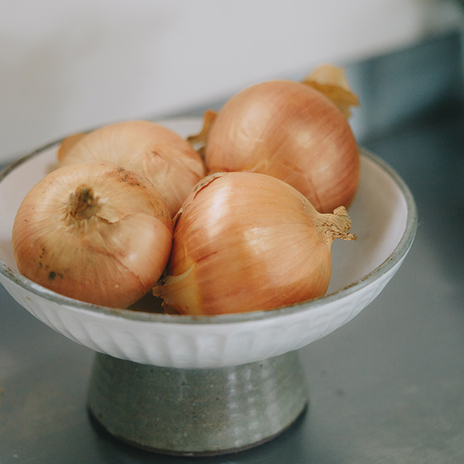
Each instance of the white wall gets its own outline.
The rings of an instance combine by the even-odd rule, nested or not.
[[[455,26],[459,20],[454,0],[130,0],[0,0],[0,163],[10,160],[36,147],[72,132],[117,120],[169,113],[229,94],[257,81],[307,72],[321,62],[344,63],[365,58],[405,46],[435,32]]]

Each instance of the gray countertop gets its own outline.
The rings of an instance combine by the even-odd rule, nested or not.
[[[396,464],[464,462],[464,264],[461,239],[464,222],[464,113],[460,107],[439,109],[378,138],[364,141],[364,145],[386,161],[404,178],[416,199],[419,216],[419,225],[415,242],[402,267],[378,298],[352,321],[328,336],[299,351],[308,381],[310,407],[291,428],[270,442],[250,450],[221,457],[199,458],[168,457],[136,449],[117,441],[92,424],[87,412],[87,389],[95,353],[56,333],[32,316],[0,287],[0,464],[18,463],[183,463],[187,462],[230,463],[283,463],[302,464],[369,463]]]

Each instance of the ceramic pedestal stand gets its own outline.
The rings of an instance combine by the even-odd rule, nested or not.
[[[47,325],[67,337],[99,353],[97,357],[89,393],[89,407],[96,419],[112,434],[141,447],[176,454],[216,454],[252,446],[269,439],[289,426],[303,410],[307,402],[302,368],[298,361],[297,350],[329,334],[351,320],[377,297],[402,264],[413,242],[417,226],[417,211],[411,192],[395,171],[375,156],[361,149],[361,177],[357,193],[350,210],[354,232],[359,237],[353,246],[334,243],[332,247],[333,266],[330,286],[326,296],[289,307],[268,311],[207,317],[179,316],[106,308],[77,301],[55,293],[30,281],[18,272],[11,243],[13,223],[21,201],[31,188],[49,172],[50,167],[56,165],[57,152],[61,142],[57,141],[18,160],[0,173],[0,282],[18,303]],[[202,120],[168,120],[165,125],[183,136],[198,132]]]
[[[307,403],[307,393],[303,370],[296,351],[262,361],[237,366],[207,369],[183,369],[152,366],[118,359],[97,353],[89,391],[89,409],[96,420],[110,433],[122,440],[142,448],[168,454],[195,455],[207,455],[225,453],[255,446],[272,438],[290,426],[304,410]]]

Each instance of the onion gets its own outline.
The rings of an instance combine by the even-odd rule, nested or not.
[[[150,121],[136,120],[107,125],[95,130],[84,137],[80,134],[75,134],[64,140],[58,158],[61,166],[69,165],[78,162],[85,162],[99,160],[112,162],[138,172],[149,179],[157,188],[163,197],[172,216],[177,212],[190,190],[205,174],[205,166],[199,155],[186,140],[176,133],[165,127]]]
[[[152,183],[133,172],[107,162],[91,162],[59,168],[46,176],[31,189],[22,202],[15,217],[12,235],[12,246],[19,272],[31,280],[60,294],[83,301],[104,306],[124,308],[135,302],[151,290],[162,273],[168,260],[172,243],[172,221],[165,202]]]
[[[328,213],[341,205],[349,207],[356,193],[360,176],[360,155],[354,135],[344,114],[332,99],[310,85],[311,81],[315,86],[322,79],[316,75],[313,79],[309,76],[307,84],[286,80],[277,80],[253,85],[228,100],[217,114],[212,111],[206,111],[203,132],[188,138],[193,145],[204,143],[200,149],[209,173],[224,171],[246,171],[267,174],[287,182],[303,194],[319,212]],[[334,94],[333,87],[321,83],[320,87]]]
[[[257,173],[233,172],[213,174],[203,179],[188,196],[175,220],[173,247],[165,275],[153,290],[154,295],[163,298],[166,311],[192,315],[206,315],[266,310],[288,305],[324,295],[328,289],[331,273],[331,243],[337,238],[352,240],[356,236],[347,233],[351,226],[351,222],[344,207],[337,208],[333,214],[319,214],[303,195],[286,183],[270,176]]]

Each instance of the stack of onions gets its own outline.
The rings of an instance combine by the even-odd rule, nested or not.
[[[289,184],[267,175],[255,173],[232,172],[214,174],[203,179],[189,195],[175,219],[174,236],[172,252],[163,280],[153,290],[154,295],[163,298],[165,307],[168,311],[191,315],[205,315],[266,310],[293,304],[324,295],[328,289],[331,273],[331,243],[337,238],[352,240],[356,237],[348,232],[351,222],[344,207],[337,208],[333,214],[319,214],[308,200]]]
[[[20,205],[13,226],[12,243],[14,255],[19,271],[33,281],[60,294],[86,302],[111,307],[124,308],[136,302],[156,284],[168,261],[172,243],[172,220],[166,204],[153,184],[136,173],[107,162],[91,162],[62,167],[47,175],[32,188]]]
[[[283,80],[267,82],[250,87],[229,100],[218,113],[206,111],[203,131],[187,140],[163,126],[149,121],[129,121],[105,126],[86,134],[75,134],[63,140],[58,153],[59,167],[34,186],[22,203],[15,218],[12,245],[19,271],[28,278],[62,295],[99,305],[123,308],[130,306],[150,292],[163,299],[165,310],[179,314],[206,315],[267,310],[294,304],[324,295],[328,288],[331,275],[331,245],[334,239],[355,240],[347,210],[356,193],[360,174],[360,157],[356,142],[347,120],[350,106],[358,102],[347,86],[341,69],[326,66],[317,70],[301,83]],[[202,144],[198,153],[193,147]]]
[[[268,174],[289,183],[304,195],[319,212],[328,213],[341,205],[349,207],[357,190],[360,174],[360,158],[356,140],[348,123],[349,107],[357,103],[357,97],[348,89],[342,68],[324,66],[308,76],[303,83],[286,80],[270,81],[251,86],[228,100],[219,112],[207,111],[205,115],[204,127],[200,134],[188,138],[193,145],[204,144],[200,148],[209,173],[224,171],[244,171]]]
[[[150,121],[136,120],[107,125],[87,134],[75,134],[65,139],[58,153],[58,158],[60,166],[70,165],[78,162],[99,161],[108,161],[138,172],[151,181],[160,192],[166,203],[172,216],[177,212],[190,190],[205,174],[205,166],[199,155],[186,140],[176,133],[161,125]]]

